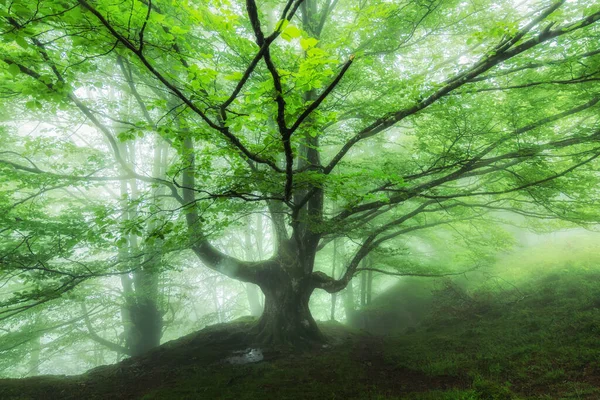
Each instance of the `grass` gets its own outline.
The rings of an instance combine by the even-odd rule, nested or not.
[[[600,399],[600,273],[585,269],[553,270],[523,280],[518,291],[492,290],[484,285],[467,291],[450,286],[436,294],[431,315],[416,329],[386,337],[380,337],[352,331],[336,323],[323,324],[322,329],[336,344],[299,353],[277,349],[265,350],[265,362],[234,366],[221,362],[226,355],[249,345],[246,331],[253,321],[245,320],[213,327],[170,343],[143,357],[129,360],[117,365],[99,368],[77,377],[45,377],[0,381],[0,399],[107,399],[132,398],[148,400],[190,399],[378,399],[439,400],[586,399]]]
[[[391,362],[396,361],[403,367],[423,372],[431,376],[447,375],[461,377],[471,381],[471,386],[482,398],[497,399],[535,398],[600,399],[600,307],[600,273],[578,270],[552,271],[536,279],[531,279],[521,291],[528,294],[510,302],[502,301],[505,292],[479,297],[473,296],[473,304],[460,307],[446,301],[443,306],[445,317],[431,318],[417,331],[390,339],[386,355]],[[453,312],[447,311],[455,305]]]

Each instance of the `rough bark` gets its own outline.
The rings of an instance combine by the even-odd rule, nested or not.
[[[314,288],[308,278],[294,277],[290,272],[297,268],[288,269],[282,268],[268,275],[260,286],[265,296],[265,305],[263,313],[257,326],[257,338],[259,342],[267,344],[280,344],[298,346],[322,342],[324,338],[311,314],[309,307],[309,300]]]

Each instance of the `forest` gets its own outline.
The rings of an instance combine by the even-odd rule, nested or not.
[[[600,399],[600,0],[0,0],[0,399],[402,399],[427,400]]]

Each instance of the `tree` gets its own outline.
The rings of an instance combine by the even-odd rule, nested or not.
[[[13,147],[2,153],[3,179],[11,183],[3,201],[8,212],[2,226],[6,237],[4,263],[19,276],[29,276],[44,288],[9,298],[4,316],[50,300],[95,276],[140,271],[130,260],[152,253],[142,250],[110,263],[110,259],[129,233],[149,244],[161,239],[160,253],[190,248],[207,267],[237,280],[258,285],[265,296],[264,310],[255,332],[259,341],[304,344],[324,340],[307,306],[315,288],[334,293],[342,290],[361,269],[358,265],[374,249],[392,246],[395,239],[429,228],[447,226],[453,229],[486,222],[486,212],[512,211],[533,218],[558,218],[578,223],[594,222],[600,135],[597,112],[600,53],[596,39],[600,14],[597,5],[563,1],[514,5],[512,1],[464,3],[450,0],[365,1],[342,4],[335,0],[245,1],[212,0],[205,2],[50,0],[33,3],[16,0],[2,6],[4,97],[27,111],[30,120],[43,120],[53,114],[62,129],[73,133],[80,124],[86,126],[86,140],[100,132],[106,143],[94,141],[56,148],[49,145],[31,149],[10,123],[5,125]],[[121,181],[138,182],[140,195],[127,201],[137,209],[136,217],[119,224],[116,209],[102,204],[69,210],[53,209],[46,193],[63,188],[100,190]],[[257,262],[234,257],[214,243],[225,231],[255,211],[270,214],[274,254]],[[152,172],[142,157],[132,167],[119,143],[136,142],[151,147],[156,135],[170,147],[164,177]],[[317,254],[344,235],[353,240],[352,255],[338,278],[326,275],[316,264]],[[67,251],[76,255],[77,261],[56,253],[48,231],[34,224],[50,216],[61,219],[60,232],[71,231]],[[48,202],[37,207],[37,218],[13,205],[16,198],[25,205],[41,198]],[[14,248],[25,249],[30,237],[40,237],[25,259],[11,260]],[[19,243],[14,214],[27,225],[27,240]],[[152,201],[152,192],[163,186],[164,205],[157,207]],[[110,152],[114,163],[103,160]]]

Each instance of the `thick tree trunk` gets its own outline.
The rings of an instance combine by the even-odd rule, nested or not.
[[[289,287],[265,291],[265,306],[264,311],[258,323],[258,341],[265,344],[288,344],[296,346],[304,346],[308,344],[323,342],[324,338],[311,314],[308,303],[312,291],[296,289]]]
[[[303,275],[302,269],[296,265],[292,268],[282,268],[277,265],[261,277],[259,284],[265,296],[265,306],[257,327],[257,338],[260,343],[272,345],[290,345],[298,347],[319,343],[325,340],[310,312],[309,305],[309,300],[314,289],[309,277]]]
[[[125,298],[125,303],[122,308],[122,318],[124,326],[124,337],[127,354],[133,356],[142,354],[160,345],[160,341],[162,334],[163,323],[162,314],[159,309],[157,302],[158,292],[158,279],[157,275],[149,271],[140,270],[134,273],[134,278],[132,279],[127,276],[121,278],[124,290]]]

